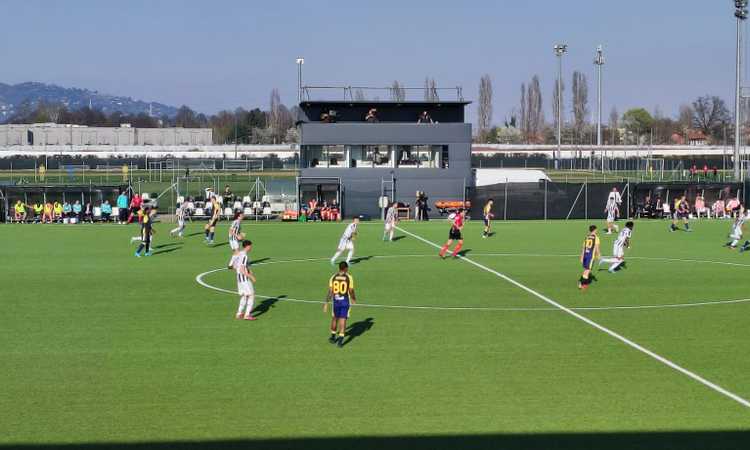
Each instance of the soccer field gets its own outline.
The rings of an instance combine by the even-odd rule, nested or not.
[[[157,445],[183,443],[190,448],[742,448],[750,442],[750,282],[750,255],[722,248],[731,224],[727,221],[693,221],[693,233],[669,233],[667,221],[636,221],[627,268],[617,273],[597,272],[598,281],[583,293],[575,286],[581,270],[578,255],[589,222],[497,222],[491,239],[481,239],[481,222],[472,220],[464,230],[464,259],[439,259],[436,247],[447,239],[448,222],[402,223],[396,242],[382,242],[382,223],[361,223],[353,268],[359,304],[353,307],[345,347],[328,344],[329,315],[321,311],[329,277],[335,272],[329,263],[345,224],[317,223],[244,223],[243,230],[253,242],[252,269],[257,277],[256,322],[234,320],[238,300],[234,273],[228,270],[227,222],[222,223],[214,246],[203,243],[202,224],[189,225],[183,241],[167,235],[172,224],[156,224],[155,255],[137,259],[128,238],[138,234],[136,226],[96,225],[8,225],[0,227],[2,254],[0,317],[0,447],[129,444]],[[602,235],[602,253],[611,254],[614,236]]]

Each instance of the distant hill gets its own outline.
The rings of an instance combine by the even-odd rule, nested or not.
[[[13,85],[0,83],[0,123],[6,122],[23,109],[34,109],[39,102],[64,104],[69,110],[76,110],[90,105],[94,108],[108,114],[116,111],[126,114],[148,113],[150,108],[154,117],[161,117],[165,115],[172,119],[178,111],[176,107],[154,102],[147,102],[126,97],[109,95],[85,89],[73,88],[66,88],[55,85],[35,82],[26,82]]]

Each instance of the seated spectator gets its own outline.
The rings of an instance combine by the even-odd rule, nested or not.
[[[32,207],[34,214],[34,222],[39,224],[42,220],[42,218],[44,206],[41,202],[35,202]]]
[[[735,217],[737,212],[738,213],[741,206],[741,204],[738,198],[737,197],[733,197],[727,202],[725,207],[726,211],[727,214],[731,217]]]
[[[105,201],[101,206],[102,221],[107,222],[109,223],[112,212],[112,207],[107,199]]]
[[[90,202],[87,202],[84,209],[82,221],[88,221],[89,223],[93,223],[93,208]]]
[[[702,215],[704,215],[709,218],[709,209],[705,206],[705,202],[704,198],[700,195],[699,194],[696,198],[694,207],[695,209],[696,215],[699,219]]]
[[[72,206],[72,217],[75,217],[79,223],[82,219],[82,206],[79,200],[76,200],[74,204]]]
[[[72,205],[66,201],[65,201],[62,206],[63,212],[62,216],[63,218],[67,218],[69,219],[72,215]]]
[[[434,123],[434,122],[428,112],[426,110],[422,112],[418,118],[418,119],[417,123],[424,124],[430,124]]]
[[[713,204],[712,209],[715,217],[718,218],[725,218],[726,216],[725,204],[724,200],[720,199]]]
[[[375,108],[371,108],[368,112],[365,118],[365,122],[372,123],[377,123],[380,121],[379,120],[377,116],[377,111]]]
[[[63,205],[56,201],[53,207],[54,221],[58,222],[58,223],[62,220],[63,216]]]
[[[320,121],[324,123],[332,123],[332,120],[328,113],[324,113],[326,112],[322,113],[320,117]]]
[[[224,196],[225,201],[229,202],[230,201],[233,199],[233,194],[229,185],[226,185],[224,191],[223,198]]]
[[[14,218],[16,222],[25,222],[27,218],[26,205],[19,199],[14,206]]]

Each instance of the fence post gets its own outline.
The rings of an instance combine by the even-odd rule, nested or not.
[[[544,184],[544,219],[546,222],[547,218],[547,180],[545,177]]]
[[[585,220],[588,220],[588,185],[587,181],[584,181],[584,188],[585,186],[584,194],[585,214]]]
[[[508,193],[508,180],[506,177],[505,181],[504,190],[504,211],[503,216],[504,214],[503,221],[507,220],[507,213]]]

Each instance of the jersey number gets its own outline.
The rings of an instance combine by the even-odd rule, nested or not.
[[[594,247],[594,240],[592,239],[586,239],[586,242],[585,247],[588,249],[590,249]]]
[[[339,295],[343,295],[348,293],[348,282],[344,281],[333,281],[332,286],[332,290],[334,294]]]

